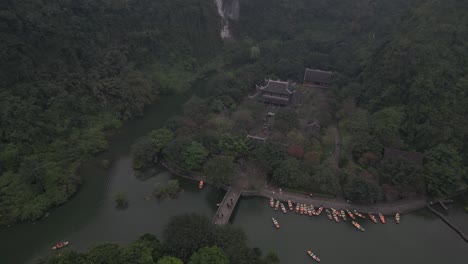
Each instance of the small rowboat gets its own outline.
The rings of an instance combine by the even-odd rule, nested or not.
[[[281,228],[280,227],[280,226],[277,220],[273,217],[272,216],[272,221],[274,225],[276,228],[277,229]]]
[[[339,221],[338,216],[338,212],[333,208],[331,208],[332,210],[332,214],[335,221],[337,224]]]
[[[304,207],[302,203],[300,206],[300,215],[303,215],[304,213],[305,208]]]
[[[395,218],[396,223],[399,224],[400,220],[400,214],[398,213],[396,213]]]
[[[381,222],[383,223],[381,224],[385,224],[386,223],[385,218],[383,214],[379,212],[378,214]]]
[[[354,215],[351,211],[347,210],[346,210],[348,214],[350,217],[351,218],[354,220],[356,219]]]
[[[271,208],[274,208],[275,203],[273,198],[271,196],[270,201],[269,203]]]
[[[309,207],[307,211],[308,215],[308,216],[312,216],[313,214],[312,208],[311,210]]]
[[[317,212],[317,215],[320,215],[322,213],[323,207],[322,205],[321,208],[320,206]]]
[[[310,205],[311,209],[311,213],[312,215],[316,215],[316,211],[314,206],[313,205],[313,204]]]
[[[288,206],[290,211],[294,210],[293,209],[293,205],[291,201],[292,200],[288,200]]]
[[[60,242],[56,244],[56,245],[52,247],[52,250],[55,250],[60,249],[64,247],[69,245],[69,241],[63,241],[65,242]]]
[[[341,216],[345,222],[346,220],[347,222],[346,212],[345,214],[344,210],[341,210]]]
[[[332,221],[333,219],[331,213],[329,209],[326,209],[325,211],[329,220]]]
[[[279,207],[280,202],[279,201],[278,199],[275,204],[275,206],[274,210],[277,211]]]
[[[280,203],[281,209],[283,213],[286,213],[287,212],[285,207],[283,203]]]
[[[360,224],[354,221],[352,221],[352,224],[361,231],[364,232],[365,230]]]
[[[298,213],[299,213],[300,209],[300,205],[298,202],[296,205],[295,212]]]
[[[199,189],[202,189],[204,185],[204,181],[202,179],[199,183]]]
[[[320,262],[320,258],[312,252],[309,250],[308,249],[307,253],[309,256],[318,262]]]
[[[377,219],[376,218],[370,211],[368,214],[371,220],[376,224],[378,223]]]
[[[365,215],[364,215],[360,213],[356,210],[353,211],[355,215],[359,217],[364,219],[365,217],[366,219]]]

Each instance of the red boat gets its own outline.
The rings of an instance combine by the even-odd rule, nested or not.
[[[386,223],[384,215],[382,213],[378,213],[380,220],[384,225]]]
[[[275,204],[274,210],[277,211],[279,207],[279,205],[280,203],[278,199]]]
[[[283,213],[286,213],[287,212],[285,207],[283,203],[280,203],[281,209]]]
[[[348,214],[350,217],[351,218],[354,220],[355,220],[355,216],[354,215],[351,211],[347,210],[346,210]]]
[[[55,250],[60,249],[68,245],[69,245],[69,241],[63,241],[65,242],[60,242],[56,244],[56,245],[52,247],[52,250]]]
[[[369,216],[374,223],[377,224],[378,222],[376,218],[372,213],[368,213]]]
[[[277,229],[281,228],[280,227],[279,223],[276,219],[272,217],[272,221],[274,225],[276,228]]]
[[[344,221],[348,221],[347,220],[346,214],[344,210],[341,210],[340,213],[341,213],[341,217],[342,217]]]
[[[199,189],[202,189],[204,185],[204,181],[202,179],[199,183]]]
[[[288,200],[288,206],[290,211],[294,210],[293,209],[293,205],[291,201],[292,200]]]
[[[296,205],[295,212],[298,213],[299,213],[300,209],[300,205],[298,202]]]
[[[271,208],[274,208],[275,202],[274,204],[274,200],[271,196],[270,201],[269,203]]]
[[[320,215],[322,213],[323,207],[322,205],[321,208],[320,206],[317,212],[317,215]]]
[[[318,262],[320,262],[320,258],[312,252],[309,250],[307,252],[308,255]]]

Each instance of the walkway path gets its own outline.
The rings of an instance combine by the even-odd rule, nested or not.
[[[406,213],[424,208],[427,203],[423,197],[412,199],[407,199],[396,202],[388,203],[378,203],[370,205],[365,205],[349,204],[343,199],[337,198],[315,197],[311,197],[303,193],[284,191],[280,194],[277,189],[266,188],[257,194],[267,198],[272,197],[278,200],[285,201],[290,200],[294,203],[299,203],[312,204],[315,206],[319,206],[323,205],[325,208],[346,209],[355,209],[361,212],[380,212],[386,215],[391,215],[397,213]]]
[[[219,206],[217,211],[213,218],[212,222],[217,225],[223,225],[227,224],[236,205],[242,192],[242,189],[240,185],[236,185],[238,186],[233,186],[229,188],[227,192]]]

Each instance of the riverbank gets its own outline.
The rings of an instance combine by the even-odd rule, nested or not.
[[[290,200],[295,203],[313,204],[317,206],[322,205],[327,208],[346,209],[355,209],[361,212],[380,212],[386,215],[392,215],[396,213],[409,213],[423,208],[428,204],[424,196],[418,198],[401,200],[396,202],[386,203],[378,203],[370,205],[351,204],[342,198],[338,198],[316,197],[308,195],[305,193],[286,191],[279,192],[278,188],[268,186],[258,190],[242,190],[241,196],[254,196],[268,198],[272,197],[277,200],[286,201]],[[173,164],[162,159],[159,163],[172,173],[182,177],[196,181],[204,180],[207,184],[206,179],[202,174],[189,174],[178,168]],[[221,186],[224,190],[228,190],[229,186]]]

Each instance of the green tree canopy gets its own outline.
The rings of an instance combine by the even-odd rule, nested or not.
[[[172,131],[166,128],[163,128],[151,131],[148,135],[149,140],[154,144],[157,149],[162,150],[172,139],[173,141],[174,136]]]
[[[215,156],[207,161],[204,166],[204,172],[207,177],[207,179],[215,184],[229,185],[236,176],[238,172],[238,166],[234,162],[234,158],[230,156]]]
[[[466,173],[462,165],[460,156],[454,147],[444,144],[439,144],[425,153],[425,157],[426,161],[424,165],[427,171],[426,177],[427,189],[429,193],[435,196],[442,196],[450,194],[462,187],[461,180]]]
[[[182,153],[181,152],[183,160],[184,158],[184,163],[186,169],[190,171],[193,170],[200,169],[208,156],[209,152],[203,145],[195,141],[192,141]]]
[[[350,178],[344,187],[344,193],[346,198],[352,201],[368,203],[375,203],[380,199],[381,193],[380,189],[378,185],[372,181],[363,178],[356,176]]]
[[[133,161],[133,167],[136,169],[144,169],[149,167],[157,162],[157,157],[159,150],[153,142],[153,141],[147,138],[143,138],[138,140],[132,145],[131,150]]]
[[[169,256],[166,256],[158,260],[159,261],[155,264],[183,264],[183,261],[177,258]]]
[[[221,249],[215,246],[211,247],[205,247],[200,249],[192,255],[188,264],[228,264],[229,262],[224,253]]]

